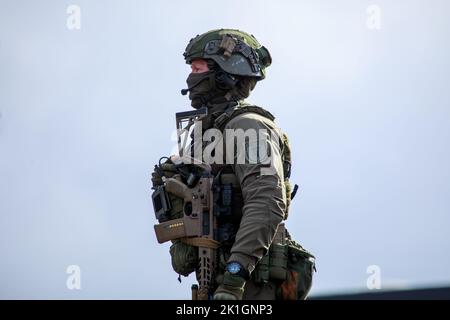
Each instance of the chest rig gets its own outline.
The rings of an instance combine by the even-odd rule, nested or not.
[[[238,227],[242,214],[243,202],[242,191],[238,180],[233,170],[232,165],[228,164],[219,165],[213,164],[213,171],[215,175],[215,193],[217,207],[216,210],[219,222],[220,222],[219,235],[220,242],[234,242],[234,237]],[[254,113],[262,116],[273,122],[276,118],[268,111],[258,106],[252,105],[245,102],[239,102],[239,103],[228,107],[217,115],[213,115],[205,121],[203,129],[215,128],[223,132],[227,124],[233,119],[245,113]],[[286,194],[286,202],[285,219],[287,219],[289,210],[290,203],[296,192],[298,187],[297,185],[292,189],[289,179],[291,174],[291,150],[287,135],[282,132],[279,142],[283,165],[284,183]]]

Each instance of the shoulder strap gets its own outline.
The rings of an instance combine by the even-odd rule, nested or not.
[[[268,111],[258,106],[249,104],[241,101],[238,105],[232,106],[226,109],[223,114],[216,118],[214,122],[214,127],[220,130],[223,130],[227,123],[236,117],[244,113],[251,112],[261,115],[271,120],[272,122],[276,118]]]

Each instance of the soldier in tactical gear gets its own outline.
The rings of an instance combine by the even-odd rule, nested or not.
[[[288,208],[296,189],[292,190],[289,181],[291,164],[289,143],[286,135],[281,133],[275,124],[273,115],[262,108],[245,102],[257,83],[265,78],[266,70],[272,61],[269,51],[251,35],[242,31],[230,29],[219,29],[210,31],[191,39],[184,53],[185,62],[190,65],[192,70],[187,79],[188,88],[182,90],[182,94],[188,94],[192,107],[196,109],[204,107],[208,108],[208,116],[201,121],[203,131],[214,128],[224,132],[228,129],[245,131],[249,129],[267,132],[278,132],[278,140],[263,135],[264,143],[270,151],[271,163],[270,174],[264,173],[268,168],[264,153],[260,153],[261,141],[245,140],[245,163],[238,163],[214,165],[214,172],[222,188],[221,204],[226,207],[225,213],[219,216],[219,262],[214,273],[216,280],[212,298],[220,300],[261,299],[304,299],[310,289],[314,265],[314,257],[291,239],[282,221],[288,217]],[[195,270],[197,256],[192,247],[181,241],[175,241],[171,247],[172,265],[178,273],[186,275]],[[153,176],[154,185],[160,184],[160,175],[157,171]],[[172,202],[181,201],[172,196]],[[252,150],[257,152],[252,156]]]

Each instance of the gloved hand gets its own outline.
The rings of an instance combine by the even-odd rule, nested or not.
[[[170,160],[166,160],[165,162],[159,165],[155,165],[154,171],[152,173],[152,177],[151,179],[153,187],[160,186],[158,185],[163,185],[162,176],[169,177],[173,177],[176,172],[175,166]]]
[[[241,300],[244,292],[244,286],[246,282],[245,279],[238,275],[234,275],[226,271],[223,278],[223,282],[219,286],[215,292],[213,298],[215,300]]]
[[[168,178],[176,177],[177,171],[175,166],[170,159],[166,158],[167,160],[163,163],[158,164],[160,165],[155,165],[154,172],[153,170],[152,175],[151,182],[152,180],[153,189],[163,185],[163,177]],[[160,220],[158,217],[160,223],[168,219],[170,220],[180,218],[183,216],[183,207],[184,203],[183,198],[177,196],[171,193],[167,193],[170,201],[171,207],[167,214],[163,216],[164,220]],[[161,157],[160,161],[161,163],[161,159],[165,159]]]

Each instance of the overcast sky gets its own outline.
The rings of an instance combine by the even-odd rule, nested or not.
[[[450,152],[450,35],[449,2],[444,0],[352,1],[191,1],[189,6],[185,1],[11,1],[0,0],[0,298],[62,298],[189,299],[193,276],[179,284],[170,264],[169,244],[158,245],[153,230],[155,219],[151,203],[150,174],[156,161],[173,149],[174,112],[189,110],[188,98],[179,94],[189,71],[181,55],[188,41],[197,34],[219,27],[238,28],[251,33],[272,52],[273,64],[267,70],[267,79],[258,84],[249,100],[274,112],[279,126],[289,134],[293,149],[293,181],[301,186],[286,224],[292,235],[318,258],[312,295],[366,290],[367,266],[380,266],[382,289],[450,285]],[[77,264],[81,270],[81,290],[68,290],[66,267]],[[81,29],[67,29],[67,9],[73,3],[81,8]],[[375,3],[381,11],[380,30],[367,27],[367,8]]]

